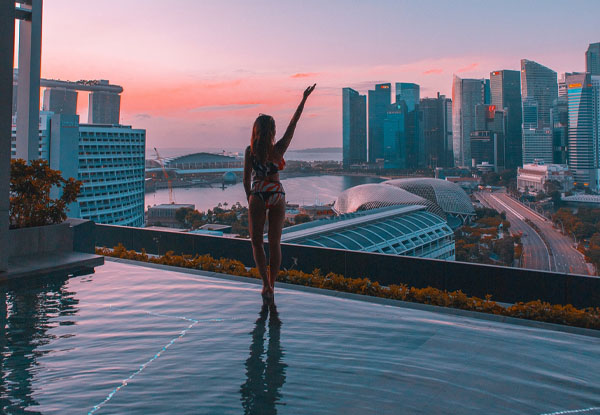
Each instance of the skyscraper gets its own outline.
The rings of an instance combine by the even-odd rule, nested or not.
[[[398,108],[402,108],[404,112],[406,139],[406,152],[405,157],[407,169],[415,169],[425,167],[425,146],[422,120],[423,116],[420,106],[420,85],[412,83],[402,83],[398,82],[396,85],[396,103]]]
[[[353,164],[364,163],[367,161],[367,145],[366,96],[359,93],[351,88],[343,88],[343,166],[348,167]]]
[[[497,108],[496,105],[478,104],[475,108],[475,130],[470,134],[471,144],[471,154],[473,167],[486,162],[494,166],[494,171],[499,172],[505,169],[505,160],[506,156],[505,143],[505,114],[504,110]]]
[[[590,74],[595,76],[600,75],[600,42],[590,44],[586,53],[586,72],[590,73]]]
[[[384,123],[384,168],[389,169],[407,169],[407,142],[406,119],[406,103],[401,104],[393,104],[389,106]]]
[[[39,158],[48,160],[51,168],[60,170],[65,178],[75,178],[83,182],[80,194],[75,203],[69,206],[69,216],[84,219],[90,219],[98,223],[128,226],[144,226],[144,184],[146,131],[142,129],[134,129],[130,126],[79,124],[79,115],[58,114],[42,111],[39,118]],[[11,158],[17,158],[18,141],[13,140]],[[16,138],[16,126],[12,134]]]
[[[510,169],[515,169],[522,165],[522,117],[520,72],[511,70],[491,71],[490,78],[491,104],[496,106],[496,109],[504,110],[505,132],[505,168]]]
[[[479,104],[485,104],[489,103],[489,80],[483,79],[462,79],[454,74],[452,93],[452,112],[453,134],[453,149],[455,166],[467,167],[471,167],[470,140],[470,135],[475,129],[475,106]]]
[[[18,85],[18,68],[14,68],[13,71],[13,85],[12,106],[12,113],[13,117],[16,114],[17,110]]]
[[[528,98],[532,99],[537,103],[538,109],[538,128],[546,128],[551,127],[550,116],[550,111],[558,96],[558,85],[556,72],[538,63],[524,59],[521,59],[521,81],[522,99],[524,100]]]
[[[75,115],[77,111],[77,96],[78,94],[76,90],[63,88],[45,88],[43,95],[43,110],[52,112],[56,114]]]
[[[553,127],[553,163],[558,164],[567,164],[568,160],[567,158],[568,142],[568,102],[566,94],[562,96],[560,94],[560,84],[559,86],[559,96],[556,105],[554,105],[551,112],[551,116]]]
[[[379,84],[375,85],[375,90],[368,90],[368,146],[369,162],[374,163],[379,159],[384,159],[384,138],[383,136],[384,122],[388,108],[391,103],[391,83]]]
[[[424,98],[420,100],[420,107],[423,114],[423,124],[425,155],[425,165],[430,168],[443,167],[453,167],[452,138],[452,115],[451,100],[438,93],[437,98]]]
[[[402,83],[398,82],[395,84],[396,88],[396,102],[404,101],[407,105],[407,109],[409,112],[415,110],[416,105],[418,105],[420,100],[420,87],[418,84],[410,83]]]
[[[600,92],[600,77],[593,77],[588,73],[575,73],[566,75],[568,110],[568,161],[573,174],[576,185],[598,191],[599,187],[600,173],[598,133],[598,103]]]
[[[88,123],[93,124],[119,124],[120,108],[120,94],[112,92],[100,91],[94,91],[89,94]],[[101,85],[108,85],[108,81],[104,80],[99,81]]]
[[[522,150],[523,154],[522,163],[532,163],[535,159],[542,160],[546,163],[553,163],[553,128],[550,113],[558,98],[558,85],[556,72],[538,63],[524,59],[521,59],[521,93],[523,109],[523,131]]]

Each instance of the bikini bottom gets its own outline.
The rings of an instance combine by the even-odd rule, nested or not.
[[[278,181],[259,180],[252,183],[252,189],[251,194],[255,195],[261,199],[265,204],[265,208],[269,208],[274,206],[278,203],[285,198],[285,193],[282,184]]]

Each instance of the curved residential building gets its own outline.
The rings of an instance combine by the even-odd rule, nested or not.
[[[393,206],[351,213],[285,228],[282,235],[282,242],[305,245],[347,250],[422,257],[449,260],[454,260],[455,256],[454,234],[445,220],[434,214],[429,212],[422,206]]]
[[[434,203],[441,208],[444,214],[460,218],[464,221],[470,216],[474,215],[474,208],[468,196],[462,188],[455,183],[444,180],[432,178],[408,178],[402,179],[388,180],[382,184],[388,185],[403,189],[411,193]]]
[[[428,200],[402,189],[382,184],[364,184],[347,189],[339,195],[333,206],[334,211],[339,214],[343,214],[369,210],[390,206],[415,205],[425,206],[428,211],[441,217],[445,217],[443,210],[434,202]]]
[[[145,129],[133,129],[129,126],[114,125],[80,124],[79,129],[79,159],[78,178],[83,184],[79,198],[80,217],[100,223],[139,227],[144,225],[144,207]]]
[[[47,160],[52,169],[60,170],[65,179],[72,178],[83,181],[80,194],[76,201],[68,206],[68,217],[88,219],[98,223],[141,227],[144,223],[144,202],[145,196],[144,181],[146,132],[142,129],[134,129],[130,126],[97,124],[79,124],[79,115],[67,114],[58,114],[42,111],[40,115],[39,132],[39,158]],[[11,157],[17,158],[17,143],[15,138],[12,142]],[[58,197],[57,189],[53,189],[50,197]],[[13,124],[13,137],[16,137],[16,126]]]

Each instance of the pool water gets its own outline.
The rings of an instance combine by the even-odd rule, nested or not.
[[[0,407],[8,414],[342,414],[544,414],[573,413],[600,414],[600,373],[600,339],[578,335],[326,296],[299,290],[277,288],[277,309],[262,308],[259,285],[108,261],[93,274],[76,277],[51,277],[0,285],[0,349]]]

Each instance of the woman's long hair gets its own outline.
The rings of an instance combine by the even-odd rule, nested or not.
[[[251,151],[254,157],[261,163],[265,163],[269,154],[270,154],[274,144],[275,132],[275,122],[272,116],[260,114],[255,121],[252,132],[251,141]]]

